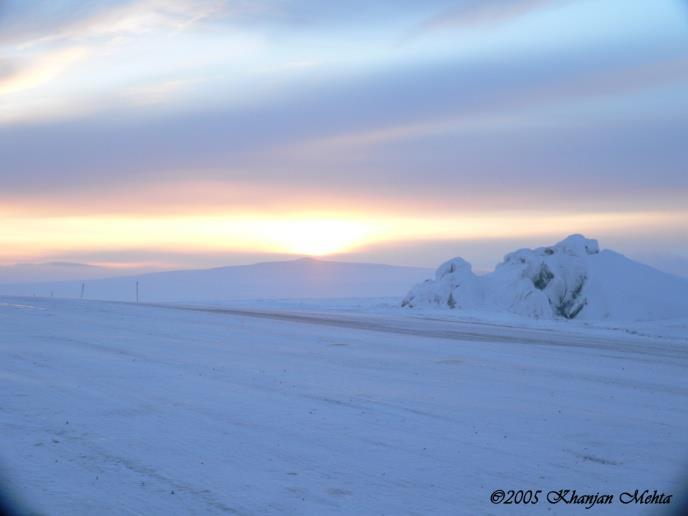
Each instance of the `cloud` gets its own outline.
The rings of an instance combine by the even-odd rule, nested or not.
[[[347,2],[324,2],[320,0],[94,0],[87,2],[76,0],[57,1],[51,0],[8,0],[0,14],[0,43],[30,45],[64,40],[141,34],[160,29],[175,31],[190,29],[204,24],[222,28],[243,26],[258,27],[268,31],[278,27],[287,28],[326,27],[384,21],[414,11],[420,15],[430,9],[439,9],[449,6],[452,0],[430,0],[419,5],[416,0],[372,1],[366,0],[351,0]]]
[[[6,65],[4,73],[0,68],[0,97],[6,95],[30,89],[50,81],[76,63],[87,55],[87,51],[79,47],[74,47],[48,53],[35,60],[19,65]]]
[[[135,86],[130,88],[123,93],[123,97],[131,104],[141,106],[170,103],[171,102],[188,92],[191,87],[201,82],[201,79],[174,79]]]
[[[93,209],[110,209],[120,203],[127,209],[145,207],[146,197],[130,193],[190,180],[204,185],[193,191],[188,204],[241,205],[255,201],[262,208],[280,198],[271,194],[261,201],[253,191],[285,192],[297,199],[320,198],[327,204],[338,194],[345,204],[371,203],[435,210],[463,206],[571,206],[575,209],[650,202],[676,207],[688,187],[683,165],[688,158],[683,141],[688,121],[679,101],[670,106],[669,95],[652,93],[653,88],[678,86],[686,80],[686,61],[665,55],[641,41],[621,52],[612,47],[592,52],[566,49],[504,59],[423,56],[413,60],[404,53],[372,69],[336,71],[281,86],[275,96],[236,103],[170,110],[143,109],[144,105],[164,103],[184,94],[189,84],[179,77],[159,77],[116,88],[119,95],[133,101],[128,104],[104,96],[98,113],[66,119],[0,126],[0,189],[7,198],[26,196],[28,207],[38,192],[47,191]],[[333,3],[320,3],[310,20],[331,20],[342,14]],[[184,190],[152,205],[151,210],[178,208]],[[106,16],[84,33],[119,33],[102,29]],[[248,87],[255,90],[273,79],[255,76]],[[125,27],[153,27],[155,17],[143,23],[126,22]],[[662,117],[658,103],[671,110],[672,119]],[[99,205],[103,191],[117,193]],[[290,10],[306,3],[286,2],[284,9]],[[90,100],[77,95],[72,98],[82,106]],[[226,194],[237,184],[254,186],[234,189],[235,196]],[[20,70],[13,61],[7,78]],[[29,95],[32,107],[40,101],[40,96]],[[638,107],[628,100],[638,94]]]
[[[599,109],[587,117],[560,119],[547,113],[546,109],[566,107],[591,97],[620,99],[624,94],[686,79],[686,65],[680,58],[659,62],[654,60],[622,66],[605,56],[581,62],[559,55],[556,62],[461,64],[426,65],[386,71],[372,76],[296,87],[269,101],[241,107],[144,116],[138,111],[45,124],[31,124],[0,129],[0,153],[4,158],[4,172],[0,172],[0,191],[17,194],[47,187],[52,192],[158,184],[183,179],[249,183],[275,188],[325,184],[326,190],[346,192],[354,198],[357,190],[408,202],[415,197],[441,204],[486,202],[519,204],[534,199],[553,204],[566,200],[566,192],[578,191],[583,196],[591,180],[600,184],[594,193],[588,193],[587,204],[603,198],[622,199],[641,188],[651,188],[659,181],[683,193],[686,186],[681,168],[686,156],[682,141],[688,120],[673,112],[674,120],[656,118],[655,113],[629,124],[637,112]],[[668,195],[657,191],[657,199]]]
[[[464,0],[455,3],[451,6],[422,21],[416,28],[414,32],[416,35],[430,31],[452,28],[477,28],[506,22],[538,10],[551,7],[569,0]]]
[[[22,2],[10,2],[5,14],[0,19],[0,42],[27,47],[63,41],[86,40],[98,38],[111,38],[149,32],[157,29],[176,30],[183,30],[200,21],[223,12],[227,5],[225,0],[136,0],[114,1],[98,0],[91,2],[55,2],[51,0],[39,2],[31,8]]]
[[[3,59],[5,60],[0,60],[0,79],[11,75],[15,72],[15,67],[13,63],[7,59]]]
[[[459,131],[471,131],[521,129],[538,122],[532,116],[532,111],[563,103],[574,103],[591,98],[617,97],[667,84],[688,84],[688,58],[681,56],[665,60],[582,72],[575,70],[562,71],[557,79],[544,82],[536,80],[524,87],[511,85],[506,95],[496,91],[493,98],[447,110],[441,115],[429,116],[406,123],[399,123],[306,141],[296,149],[307,148],[309,152],[322,152],[326,154],[338,149],[345,149],[360,146],[368,147],[398,141],[405,141],[447,133],[455,133]],[[491,86],[483,86],[488,92]]]
[[[47,86],[29,96],[13,97],[11,102],[0,98],[0,123],[8,124],[36,120],[75,116],[101,111],[107,106],[120,108],[130,100],[133,106],[158,104],[185,89],[181,86],[199,82],[198,70],[212,63],[237,61],[240,50],[248,57],[259,44],[255,39],[220,31],[213,33],[212,43],[203,30],[194,31],[199,25],[226,12],[230,2],[223,0],[132,0],[121,2],[97,0],[93,2],[41,2],[36,17],[22,2],[11,2],[0,18],[0,95],[19,92],[42,85]],[[76,64],[74,73],[67,79],[61,76],[61,72]]]

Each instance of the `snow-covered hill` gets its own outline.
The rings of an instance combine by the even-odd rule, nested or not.
[[[81,263],[69,262],[48,262],[46,263],[19,263],[11,265],[0,265],[0,284],[5,283],[13,283],[35,281],[35,282],[81,280],[106,277],[116,275],[117,269]],[[132,270],[127,273],[132,275]]]
[[[410,284],[420,281],[430,273],[430,269],[361,263],[334,262],[305,258],[297,260],[199,270],[182,270],[94,280],[11,284],[0,284],[0,295],[80,298],[83,282],[85,299],[136,301],[136,285],[138,281],[141,302],[210,301],[237,299],[282,298],[386,297],[390,296],[401,297]]]
[[[434,280],[428,280],[414,287],[402,301],[402,306],[410,307],[427,306],[490,311],[506,311],[537,318],[640,320],[665,319],[688,316],[688,281],[641,264],[611,250],[599,250],[598,241],[579,235],[572,235],[553,246],[530,249],[521,249],[507,255],[494,271],[484,276],[474,274],[469,263],[458,257],[444,263],[437,269]]]

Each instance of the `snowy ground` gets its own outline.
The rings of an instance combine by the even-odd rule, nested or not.
[[[550,505],[545,501],[526,507],[491,505],[490,494],[497,489],[577,489],[579,493],[610,493],[648,489],[674,493],[672,507],[677,510],[688,469],[688,341],[687,321],[627,326],[525,322],[520,319],[403,311],[387,303],[251,303],[173,308],[100,302],[0,298],[0,457],[6,476],[4,484],[33,509],[46,514],[480,514],[570,514],[586,510],[579,506]],[[656,514],[659,507],[617,504],[590,509],[601,514]]]

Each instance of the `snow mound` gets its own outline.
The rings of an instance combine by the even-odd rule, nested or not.
[[[474,275],[470,264],[461,258],[454,258],[444,263],[437,269],[434,280],[428,280],[414,287],[402,301],[402,306],[411,308],[430,306],[469,310],[504,311],[535,318],[551,319],[555,318],[597,320],[603,319],[626,320],[652,320],[688,316],[688,281],[631,260],[620,254],[609,250],[600,251],[598,241],[579,235],[571,235],[555,245],[533,249],[521,249],[506,255],[493,272],[484,276]]]

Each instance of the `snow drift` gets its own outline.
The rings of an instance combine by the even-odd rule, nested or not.
[[[505,311],[536,318],[643,320],[662,319],[688,316],[688,281],[641,264],[611,250],[600,251],[598,241],[579,235],[572,235],[553,246],[518,250],[507,255],[492,273],[482,276],[474,274],[469,263],[458,257],[445,262],[437,269],[434,280],[428,280],[414,287],[401,302],[404,307],[434,306],[457,309]]]

